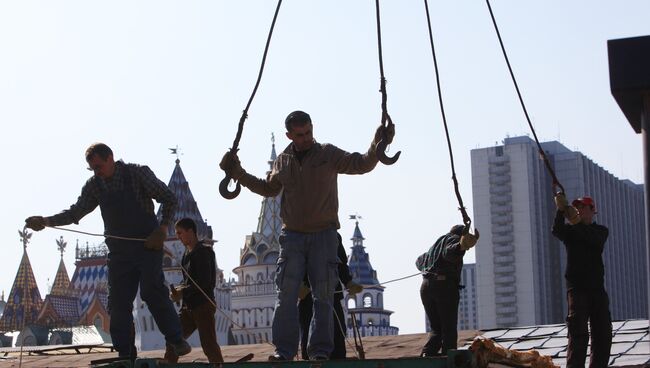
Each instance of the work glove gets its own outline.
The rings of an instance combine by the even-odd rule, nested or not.
[[[460,241],[460,248],[462,251],[466,251],[474,247],[478,240],[478,235],[470,234],[472,233],[462,234]]]
[[[345,285],[347,290],[350,295],[354,295],[361,292],[363,290],[363,286],[354,282],[351,280]]]
[[[386,126],[380,125],[376,130],[373,142],[374,145],[378,144],[381,140],[385,138],[386,140],[385,142],[387,145],[392,143],[395,135],[395,128],[394,124],[389,124]]]
[[[298,298],[301,300],[305,299],[306,296],[310,293],[311,293],[311,289],[303,282],[304,283],[301,283],[298,295]]]
[[[46,224],[46,221],[44,217],[40,216],[32,216],[25,219],[25,227],[29,228],[35,231],[39,231],[45,228]]]
[[[182,299],[183,295],[182,291],[182,287],[170,285],[170,299],[176,303],[177,305]]]
[[[159,251],[163,249],[164,245],[164,241],[166,240],[167,236],[166,232],[162,226],[155,229],[146,239],[144,243],[144,248],[150,250]]]
[[[564,193],[560,192],[559,192],[555,195],[554,199],[556,207],[558,210],[564,212],[569,206],[567,199]]]
[[[219,165],[222,170],[230,177],[235,180],[239,180],[246,172],[241,166],[240,161],[236,153],[229,151],[225,153]]]
[[[575,225],[581,222],[581,219],[576,208],[572,206],[567,206],[566,210],[564,212],[564,216],[568,221],[571,225]]]

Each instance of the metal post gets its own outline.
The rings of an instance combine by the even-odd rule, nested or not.
[[[643,188],[645,200],[645,233],[646,255],[646,277],[648,281],[648,318],[650,318],[650,166],[650,143],[648,133],[649,128],[650,130],[650,93],[646,92],[643,96],[643,110],[641,113],[641,136],[643,140]]]
[[[649,135],[650,125],[650,35],[623,39],[609,40],[608,45],[610,80],[610,86],[612,94],[630,124],[636,133],[642,134],[644,169],[644,187],[646,251],[646,276],[648,292],[647,309],[650,318],[650,139]]]

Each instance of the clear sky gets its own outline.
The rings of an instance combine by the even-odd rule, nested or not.
[[[218,195],[218,185],[224,174],[217,167],[222,154],[232,145],[239,118],[252,91],[276,1],[7,1],[0,1],[0,122],[2,129],[3,174],[1,182],[0,240],[4,249],[0,262],[0,289],[8,295],[23,250],[17,233],[27,215],[51,215],[73,204],[89,174],[82,154],[89,144],[98,140],[111,145],[118,159],[148,165],[167,183],[177,158],[169,154],[168,147],[181,147],[181,165],[202,213],[215,232],[218,262],[228,277],[236,264],[246,236],[255,230],[262,198],[244,189],[237,199],[228,201]],[[355,225],[347,215],[360,213],[366,249],[381,281],[415,273],[414,260],[439,236],[461,220],[452,186],[447,149],[438,104],[423,1],[384,0],[381,7],[385,74],[388,81],[388,108],[398,131],[390,154],[402,149],[402,157],[393,167],[380,165],[368,175],[339,177],[340,215],[344,240],[350,238]],[[646,0],[602,1],[493,1],[492,6],[528,109],[541,141],[558,140],[571,149],[579,150],[618,177],[642,183],[641,137],[634,133],[610,94],[606,40],[650,34],[650,3]],[[248,115],[240,147],[241,164],[250,172],[262,176],[268,168],[271,133],[275,133],[278,152],[288,144],[282,121],[291,110],[301,109],[311,113],[316,139],[352,151],[365,151],[381,118],[374,0],[286,1],[282,5],[262,82]],[[430,1],[430,7],[445,105],[461,192],[472,216],[470,150],[500,143],[505,137],[529,133],[496,38],[485,1]],[[55,239],[64,236],[70,247],[64,257],[70,276],[74,269],[74,243],[99,243],[102,239],[47,229],[34,235],[28,251],[43,297],[48,279],[53,280],[59,260]],[[419,297],[418,277],[387,285],[384,307],[395,312],[391,321],[403,333],[424,332],[424,314]],[[103,231],[98,209],[72,228],[92,232]],[[473,251],[465,261],[474,261]]]

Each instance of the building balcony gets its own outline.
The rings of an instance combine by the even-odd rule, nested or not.
[[[505,211],[497,214],[493,214],[491,218],[491,222],[494,224],[511,224],[512,222],[512,216],[510,212]]]
[[[509,194],[511,193],[511,189],[509,185],[508,186],[504,185],[495,185],[490,187],[489,193],[492,195],[500,195]]]
[[[512,197],[509,192],[505,194],[497,195],[490,195],[490,203],[492,204],[503,205],[508,204],[512,202]]]
[[[508,286],[496,286],[495,289],[495,293],[498,294],[506,294],[506,295],[510,294],[514,294],[516,291],[516,286],[512,285]]]
[[[494,224],[493,222],[491,229],[493,234],[494,233],[510,233],[513,231],[513,227],[511,223],[501,224]]]
[[[494,248],[493,253],[498,254],[512,254],[514,251],[514,246],[511,244],[494,244]]]
[[[261,284],[237,285],[232,285],[233,289],[232,294],[233,297],[248,296],[276,294],[275,283],[259,283]]]
[[[509,276],[499,276],[495,277],[495,283],[498,284],[510,284],[515,282],[515,277],[511,275],[507,275]]]
[[[497,316],[502,315],[505,317],[509,315],[516,314],[517,310],[517,307],[514,305],[511,305],[509,306],[500,307],[498,305],[496,311],[497,315]]]
[[[496,322],[497,322],[497,326],[501,327],[505,327],[516,326],[518,322],[518,319],[516,315],[512,316],[509,316],[497,317]]]
[[[508,265],[503,265],[494,267],[494,273],[497,274],[511,274],[515,272],[515,268],[514,264],[510,264]]]
[[[507,174],[511,171],[509,165],[505,164],[499,165],[490,163],[488,171],[489,170],[489,175],[498,175]]]
[[[512,255],[502,255],[500,256],[495,256],[494,259],[494,264],[510,264],[514,262],[515,261],[515,257]]]
[[[512,304],[516,303],[517,300],[515,295],[510,295],[512,296],[497,296],[495,299],[495,303],[498,304]]]
[[[490,211],[492,216],[495,216],[503,214],[508,214],[512,212],[512,207],[508,204],[504,204],[496,202],[492,203],[490,207]]]
[[[489,177],[489,181],[490,185],[506,185],[510,186],[511,178],[512,177],[508,174],[503,174],[499,175],[493,175]]]

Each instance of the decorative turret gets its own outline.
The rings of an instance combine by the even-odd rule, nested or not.
[[[399,330],[398,328],[390,325],[390,315],[394,312],[384,309],[383,300],[383,292],[385,287],[380,285],[377,277],[377,273],[373,268],[370,262],[368,253],[365,251],[364,242],[365,239],[362,234],[359,225],[360,215],[351,215],[350,219],[355,220],[355,227],[352,239],[351,254],[349,258],[349,269],[355,282],[364,286],[364,290],[360,293],[353,296],[344,291],[344,297],[346,302],[347,310],[350,314],[354,314],[361,336],[374,336],[397,335]],[[348,332],[348,336],[352,336],[353,333],[351,329],[352,325],[350,315],[347,319]]]
[[[22,330],[23,327],[35,321],[43,303],[40,294],[26,250],[28,244],[32,234],[25,229],[19,232],[20,237],[23,247],[23,255],[2,316],[0,319],[0,331],[4,332]]]
[[[232,301],[232,316],[237,325],[233,327],[233,336],[238,344],[258,343],[264,341],[272,341],[271,324],[275,305],[276,293],[273,281],[277,267],[276,263],[279,253],[279,237],[282,227],[282,222],[280,210],[281,194],[274,197],[263,198],[256,231],[246,237],[244,246],[240,253],[240,265],[233,270],[237,276],[238,280],[233,286],[234,288]],[[269,173],[277,156],[274,143],[275,140],[273,134],[271,140],[272,144],[270,159],[268,160],[269,168]]]
[[[57,246],[61,256],[59,266],[55,277],[54,282],[50,291],[50,295],[70,295],[70,280],[67,271],[66,267],[63,260],[63,254],[67,245],[62,236],[57,240],[56,239]]]
[[[168,185],[169,189],[176,195],[178,205],[172,220],[172,224],[181,219],[187,217],[192,219],[196,222],[197,228],[197,233],[200,239],[212,239],[213,236],[211,227],[207,225],[200,212],[197,204],[190,189],[189,184],[185,177],[180,165],[180,161],[177,156],[175,162],[175,166]],[[175,231],[173,226],[168,226],[168,236],[175,239]],[[159,221],[162,217],[162,213],[160,208],[157,214]],[[177,155],[177,148],[175,148],[171,151]]]
[[[351,215],[349,218],[355,220],[355,230],[351,239],[353,245],[351,249],[352,251],[349,260],[349,268],[355,282],[364,285],[375,285],[379,284],[376,272],[373,268],[369,260],[369,256],[366,252],[363,243],[365,239],[362,234],[359,227],[359,219],[362,218],[358,215]]]

